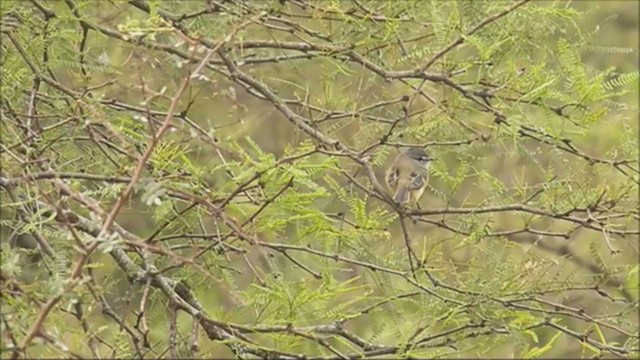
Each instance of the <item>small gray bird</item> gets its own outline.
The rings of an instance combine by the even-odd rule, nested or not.
[[[394,192],[393,200],[400,205],[404,205],[411,200],[417,204],[425,189],[428,181],[429,175],[428,169],[431,163],[434,159],[423,148],[410,148],[397,156],[386,175],[386,180],[390,190]]]

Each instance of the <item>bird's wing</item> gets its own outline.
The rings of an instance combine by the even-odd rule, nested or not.
[[[412,172],[410,176],[410,188],[413,190],[419,189],[425,186],[427,181],[427,177],[425,173],[417,172]]]
[[[394,167],[388,172],[387,177],[387,182],[390,187],[395,188],[397,185],[399,178],[399,169],[398,169]]]

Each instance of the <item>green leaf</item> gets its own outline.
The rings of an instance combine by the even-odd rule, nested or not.
[[[536,347],[532,348],[524,354],[521,355],[522,358],[528,359],[537,358],[543,355],[552,349],[554,343],[559,337],[562,333],[563,332],[557,331],[555,335],[552,337],[548,343],[541,347]]]

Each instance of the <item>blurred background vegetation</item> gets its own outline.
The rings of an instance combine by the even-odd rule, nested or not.
[[[2,236],[2,357],[224,358],[305,355],[309,357],[516,358],[638,357],[638,12],[638,1],[532,1],[492,20],[516,1],[73,1],[2,1]],[[364,165],[369,163],[380,184],[386,167],[405,145],[423,146],[437,158],[420,210],[401,211],[381,197]],[[69,211],[100,227],[106,219],[78,198],[90,199],[108,214],[132,177],[137,161],[149,145],[155,148],[131,199],[117,216],[114,236],[103,240],[83,270],[81,284],[70,286],[72,265],[81,257],[80,244],[90,244],[98,236],[74,222],[66,224],[51,209]],[[230,338],[212,340],[205,320],[196,320],[186,311],[173,312],[176,293],[193,305],[183,291],[167,292],[148,275],[136,277],[122,270],[123,253],[144,273],[153,264],[173,284],[185,284],[205,315]],[[149,138],[160,126],[181,82],[208,52],[225,38],[229,40],[192,81],[179,101],[170,131],[155,144]],[[457,39],[461,40],[425,70],[446,79],[437,81],[406,73],[422,66]],[[293,120],[299,119],[347,148],[323,144]],[[40,328],[35,325],[46,301],[63,294]],[[264,89],[238,77],[225,58],[279,99],[265,99]],[[423,268],[412,276],[406,245],[410,244]],[[45,256],[38,236],[44,238],[57,255]],[[240,233],[224,220],[230,218],[242,228]],[[34,331],[40,341],[23,341]],[[77,173],[100,176],[88,180]]]

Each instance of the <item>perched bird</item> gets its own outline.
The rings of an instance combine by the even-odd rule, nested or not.
[[[428,169],[431,163],[434,159],[423,148],[410,148],[398,156],[386,173],[386,182],[392,192],[394,192],[393,199],[398,205],[405,205],[411,200],[417,204],[425,189],[428,181],[429,175]]]

